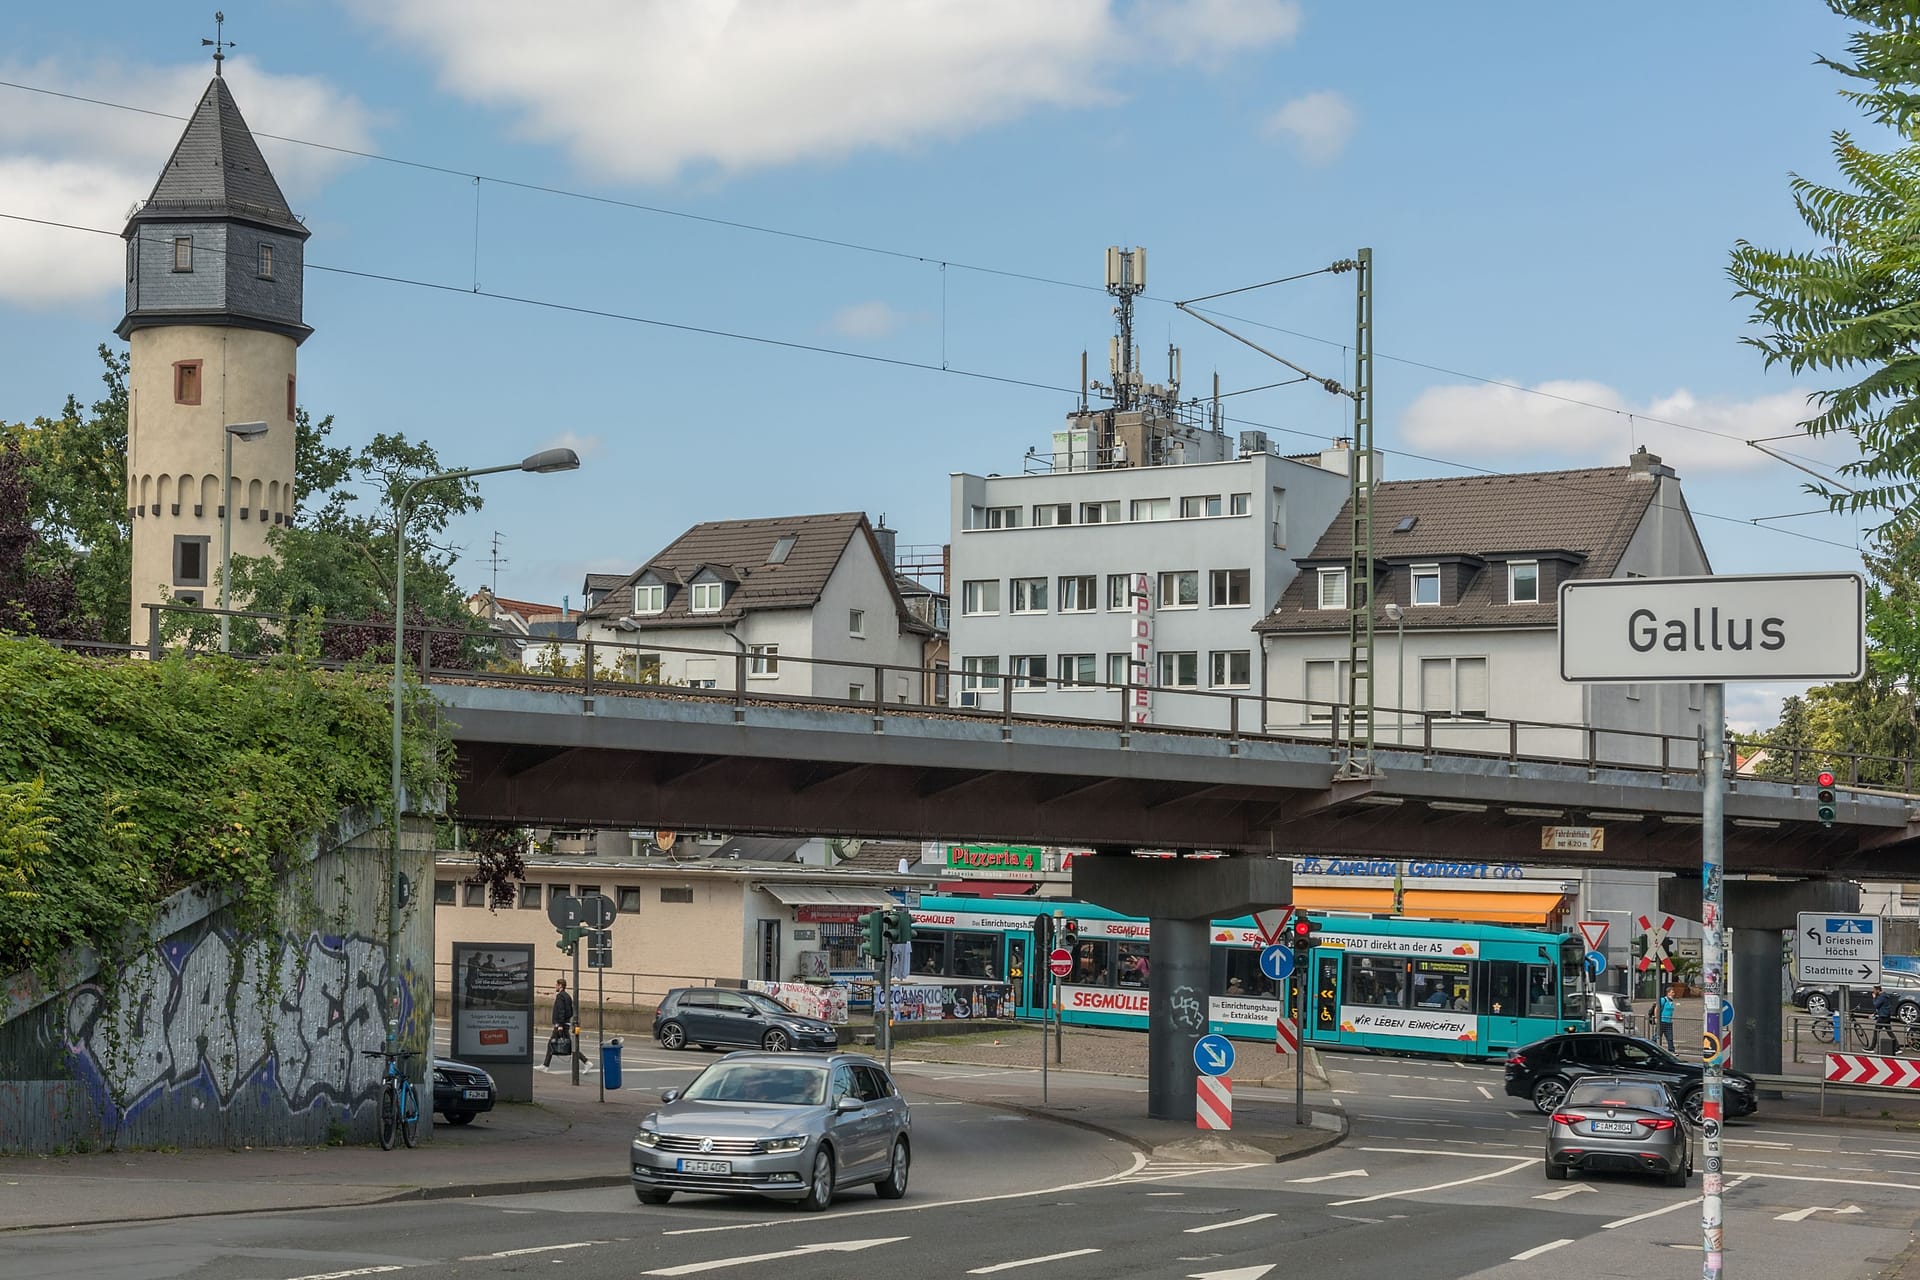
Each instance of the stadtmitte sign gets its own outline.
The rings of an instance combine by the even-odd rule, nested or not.
[[[1856,680],[1864,674],[1864,584],[1855,573],[1808,573],[1752,576],[1576,580],[1561,584],[1559,630],[1562,679],[1579,682],[1710,683],[1777,679]]]

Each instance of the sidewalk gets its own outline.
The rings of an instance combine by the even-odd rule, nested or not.
[[[0,1157],[0,1231],[207,1215],[627,1185],[627,1142],[641,1115],[658,1102],[657,1076],[632,1075],[602,1103],[594,1076],[575,1087],[566,1073],[536,1073],[533,1104],[503,1104],[465,1127],[438,1126],[418,1149],[364,1147],[114,1152],[54,1157]],[[895,1049],[895,1069],[908,1096],[977,1103],[1104,1133],[1156,1158],[1203,1162],[1279,1160],[1320,1150],[1344,1137],[1345,1121],[1320,1080],[1308,1077],[1311,1126],[1296,1127],[1291,1074],[1266,1079],[1288,1093],[1284,1101],[1237,1096],[1262,1080],[1235,1078],[1234,1130],[1226,1134],[1202,1134],[1191,1125],[1147,1118],[1143,1079],[1145,1038],[1136,1034],[1068,1031],[1063,1071],[1112,1073],[1089,1083],[1050,1078],[1047,1105],[1040,1104],[1038,1076],[979,1073],[957,1078],[934,1062],[1038,1067],[1038,1031],[1021,1030],[994,1035],[909,1042]],[[689,1070],[711,1058],[689,1055]],[[1244,1064],[1259,1051],[1242,1045]]]

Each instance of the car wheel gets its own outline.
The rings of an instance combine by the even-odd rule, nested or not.
[[[1912,1001],[1901,1001],[1896,1010],[1896,1016],[1901,1023],[1912,1024],[1920,1021],[1920,1005]]]
[[[684,1028],[676,1022],[669,1022],[662,1025],[657,1034],[659,1042],[663,1048],[676,1051],[686,1048],[687,1038]]]
[[[1531,1093],[1531,1099],[1537,1111],[1542,1114],[1551,1114],[1564,1100],[1568,1091],[1566,1082],[1556,1077],[1546,1077],[1536,1082]]]
[[[642,1204],[653,1205],[663,1205],[669,1202],[673,1194],[671,1190],[646,1187],[635,1187],[636,1199]]]
[[[1551,1160],[1545,1160],[1544,1165],[1544,1175],[1549,1180],[1566,1180],[1570,1172],[1563,1166],[1558,1165]]]
[[[1668,1187],[1683,1188],[1688,1184],[1690,1170],[1684,1164],[1666,1174],[1665,1182]]]
[[[1808,996],[1806,1007],[1810,1014],[1817,1017],[1826,1016],[1831,1013],[1832,1007],[1827,997],[1820,993],[1815,993]]]
[[[1696,1129],[1701,1126],[1703,1119],[1704,1098],[1702,1091],[1695,1090],[1682,1099],[1679,1107],[1680,1113],[1688,1125]]]
[[[818,1212],[827,1208],[833,1199],[834,1162],[831,1154],[823,1145],[816,1153],[806,1195],[799,1203],[801,1208],[809,1212]]]
[[[471,1123],[476,1113],[464,1111],[443,1113],[444,1119],[451,1125],[459,1126]]]
[[[903,1137],[896,1139],[887,1174],[875,1184],[876,1194],[882,1199],[899,1199],[904,1197],[907,1188],[910,1165],[910,1151],[908,1141]]]
[[[777,1027],[766,1032],[763,1041],[763,1048],[769,1052],[785,1052],[791,1049],[791,1040],[787,1032]]]

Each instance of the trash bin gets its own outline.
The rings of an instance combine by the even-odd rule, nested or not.
[[[601,1068],[604,1087],[609,1090],[622,1088],[621,1038],[615,1037],[605,1042],[601,1049]]]

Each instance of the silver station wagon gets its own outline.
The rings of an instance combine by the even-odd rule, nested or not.
[[[762,1196],[797,1201],[804,1210],[824,1210],[839,1190],[871,1183],[881,1198],[898,1199],[906,1193],[911,1156],[910,1110],[886,1070],[877,1062],[858,1054],[737,1052],[710,1065],[683,1090],[665,1090],[660,1108],[643,1117],[631,1144],[631,1180],[640,1203],[664,1204],[677,1192]]]

